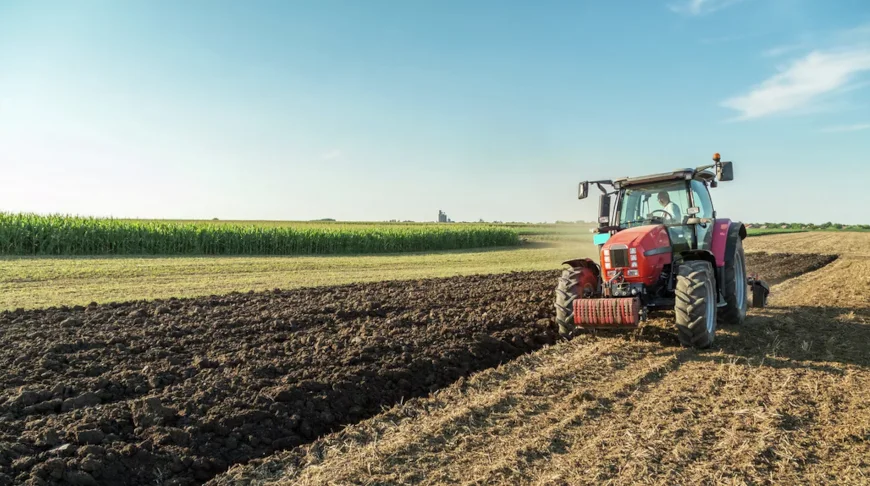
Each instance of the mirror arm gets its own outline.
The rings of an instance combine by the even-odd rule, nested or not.
[[[595,184],[603,194],[608,194],[607,190],[605,189],[603,185],[611,185],[612,187],[613,183],[612,180],[599,180],[595,181],[587,181],[591,184]]]

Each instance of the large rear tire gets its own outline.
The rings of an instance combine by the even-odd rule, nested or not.
[[[728,262],[724,268],[724,297],[727,305],[719,310],[719,323],[724,324],[739,325],[745,321],[748,305],[748,288],[746,274],[745,257],[742,240],[738,239],[734,256],[730,262]]]
[[[706,261],[688,261],[679,266],[677,277],[675,307],[676,325],[680,342],[685,346],[699,348],[706,348],[712,345],[714,338],[717,322],[717,305],[715,279],[712,265]]]
[[[558,280],[558,284],[555,293],[556,320],[560,336],[567,339],[573,336],[576,330],[574,319],[573,304],[576,299],[580,298],[579,291],[579,276],[581,272],[571,268],[565,268]]]

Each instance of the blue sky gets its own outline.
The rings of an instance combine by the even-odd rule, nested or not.
[[[595,218],[596,200],[576,201],[576,184],[581,180],[637,175],[708,163],[714,151],[735,162],[736,180],[713,191],[718,213],[746,221],[870,222],[870,2],[797,0],[491,1],[132,1],[58,1],[0,0],[0,210],[69,213],[124,217],[253,219],[434,220],[441,208],[455,220],[553,221]]]

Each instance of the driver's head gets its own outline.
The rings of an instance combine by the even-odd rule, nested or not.
[[[670,201],[669,195],[668,193],[663,191],[658,194],[657,199],[658,197],[658,202],[663,206],[667,205]]]

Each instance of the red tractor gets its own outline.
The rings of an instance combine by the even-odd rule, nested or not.
[[[579,329],[633,329],[646,319],[649,311],[674,309],[679,340],[685,346],[704,348],[713,344],[717,324],[740,324],[745,320],[750,295],[754,306],[764,306],[769,289],[763,281],[747,276],[742,240],[747,236],[743,223],[717,217],[708,191],[720,182],[733,180],[733,166],[715,154],[711,165],[634,178],[581,182],[579,188],[579,200],[588,197],[590,183],[601,189],[598,226],[593,240],[599,249],[599,261],[580,259],[567,261],[556,290],[556,318],[561,336],[569,338]]]

